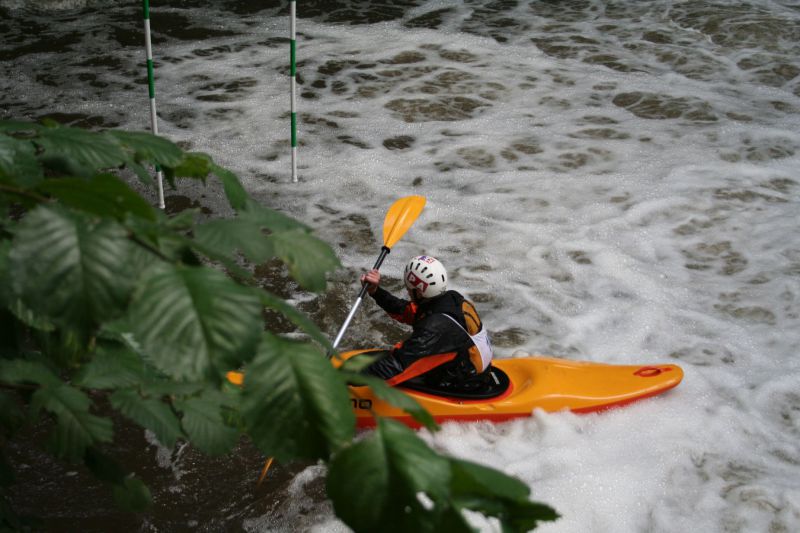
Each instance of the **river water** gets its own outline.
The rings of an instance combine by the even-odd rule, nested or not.
[[[514,423],[447,425],[436,435],[421,433],[437,449],[498,468],[529,483],[534,498],[552,504],[564,517],[541,532],[788,532],[800,530],[800,97],[800,1],[591,1],[455,0],[298,2],[299,183],[291,183],[289,138],[288,7],[284,1],[154,2],[151,15],[161,133],[189,149],[204,151],[239,174],[254,197],[309,224],[336,249],[344,266],[321,297],[303,293],[268,266],[260,270],[265,285],[293,300],[333,336],[357,291],[356,274],[371,265],[380,249],[382,217],[395,198],[413,193],[428,197],[426,210],[388,258],[383,270],[388,287],[397,290],[404,260],[424,251],[448,265],[452,286],[476,302],[501,358],[534,353],[609,363],[679,363],[687,374],[683,383],[668,394],[600,415],[544,414]],[[148,121],[141,8],[138,2],[74,0],[0,0],[0,118],[35,119],[48,116],[75,126],[147,129]],[[118,441],[155,489],[157,510],[144,517],[119,516],[100,496],[79,507],[83,474],[57,465],[37,467],[43,460],[30,456],[23,501],[50,517],[53,529],[346,531],[322,495],[324,468],[317,465],[277,466],[266,488],[253,488],[262,458],[244,442],[235,458],[212,461],[186,450],[164,450],[137,434]],[[342,344],[350,348],[395,343],[404,332],[367,301]],[[170,210],[195,205],[216,216],[228,214],[218,188],[182,185],[167,194]]]

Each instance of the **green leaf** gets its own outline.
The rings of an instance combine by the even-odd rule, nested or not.
[[[346,444],[354,434],[355,418],[350,405],[347,389],[327,359],[310,344],[287,340],[266,334],[254,361],[246,368],[242,397],[242,413],[254,443],[266,454],[280,461],[298,458],[325,459]]]
[[[294,324],[323,346],[328,351],[332,350],[332,344],[328,338],[316,325],[316,324],[303,313],[292,306],[282,299],[265,290],[261,289],[259,292],[262,304],[265,306],[280,312],[290,320]]]
[[[351,373],[360,373],[380,358],[388,354],[389,350],[374,349],[363,353],[358,354],[343,361],[339,367],[341,371],[345,371]],[[333,355],[335,359],[340,360],[339,355]]]
[[[234,210],[239,211],[245,208],[249,197],[242,185],[238,177],[232,172],[224,168],[212,163],[209,168],[222,182],[225,193],[230,205]]]
[[[136,340],[158,369],[177,379],[195,379],[211,375],[220,375],[252,357],[263,327],[260,314],[261,304],[253,291],[234,282],[221,273],[208,268],[158,264],[144,273],[139,292],[130,309],[129,324]]]
[[[449,466],[446,460],[435,452],[409,428],[399,422],[389,419],[381,419],[378,423],[378,428],[377,432],[382,441],[390,463],[405,486],[414,490],[414,494],[421,491],[425,493],[435,501],[444,497],[447,492],[446,484],[450,477]]]
[[[9,270],[9,257],[12,241],[3,239],[5,240],[0,240],[0,307],[7,307],[15,298],[12,297],[12,293],[10,289],[11,281]]]
[[[212,168],[214,165],[211,157],[206,154],[200,153],[184,153],[182,159],[177,165],[164,168],[164,173],[169,180],[175,177],[185,177],[199,179],[205,181]]]
[[[453,505],[459,509],[468,509],[498,518],[505,530],[516,531],[526,531],[534,529],[542,521],[554,521],[560,517],[550,506],[529,500],[530,488],[520,481],[493,469],[471,462],[450,458],[452,477],[451,488]]]
[[[49,332],[55,331],[55,327],[52,322],[35,313],[23,303],[20,298],[15,297],[12,302],[8,305],[8,310],[12,313],[14,317],[22,323],[31,328]]]
[[[213,220],[197,226],[195,234],[198,242],[228,255],[232,255],[239,249],[249,260],[255,263],[261,263],[275,256],[276,250],[273,242],[264,231],[276,232],[292,230],[307,232],[308,228],[296,221],[276,211],[261,206],[250,200],[246,211],[241,212],[236,218]],[[314,257],[310,257],[309,261],[314,261]]]
[[[266,207],[259,204],[251,198],[247,202],[246,210],[240,214],[241,218],[257,224],[261,227],[273,231],[300,230],[308,232],[312,230],[308,226],[278,211]]]
[[[114,130],[106,132],[125,148],[131,151],[133,155],[133,160],[140,163],[145,162],[172,167],[179,165],[183,159],[183,151],[171,141],[147,132],[133,132],[127,131]]]
[[[113,491],[115,502],[124,510],[135,512],[141,512],[146,510],[151,506],[152,498],[150,491],[143,481],[134,477],[126,477],[122,484],[115,485]]]
[[[155,186],[155,181],[153,177],[149,171],[143,166],[133,161],[128,161],[127,165],[137,176],[140,182],[147,186],[151,187]]]
[[[233,255],[218,250],[205,245],[197,240],[193,240],[187,237],[181,239],[187,249],[191,249],[213,261],[218,262],[225,268],[230,276],[242,280],[251,280],[253,276],[251,272],[239,265]]]
[[[238,440],[239,432],[235,429],[226,425],[221,415],[221,404],[215,400],[213,396],[204,395],[175,403],[176,407],[183,412],[181,423],[192,444],[209,455],[222,455],[228,453]]]
[[[43,127],[36,123],[11,120],[2,120],[0,123],[0,133],[13,134],[13,133],[31,135],[39,130]]]
[[[107,220],[96,221],[60,208],[40,206],[28,214],[18,227],[9,258],[13,289],[30,309],[51,319],[58,324],[81,331],[119,315],[127,304],[132,288],[129,266],[130,245],[124,228],[115,222]]]
[[[124,510],[138,512],[146,510],[151,505],[151,496],[149,490],[142,481],[128,474],[122,466],[112,458],[93,447],[89,447],[84,457],[84,463],[90,471],[96,478],[113,486],[113,491],[116,503]]]
[[[119,389],[110,396],[111,405],[127,417],[146,429],[150,429],[156,436],[161,444],[170,449],[174,446],[176,440],[182,436],[179,420],[168,405],[159,399],[144,399],[133,389]]]
[[[154,221],[156,217],[154,210],[147,201],[134,191],[124,182],[112,174],[99,174],[89,179],[73,178],[49,179],[40,184],[38,189],[56,198],[64,204],[75,209],[104,217],[124,220],[128,214]]]
[[[140,383],[148,373],[145,363],[139,355],[122,345],[109,343],[102,343],[98,347],[94,357],[85,365],[81,369],[74,379],[74,383],[78,386],[95,389],[111,389],[134,386]]]
[[[259,224],[240,218],[232,219],[217,219],[198,225],[195,230],[195,240],[202,245],[230,257],[234,257],[237,250],[243,252],[248,259],[255,263],[261,263],[274,256],[274,251]]]
[[[199,217],[201,213],[201,210],[197,208],[191,208],[175,214],[167,215],[160,210],[158,211],[160,228],[161,227],[177,232],[187,232],[194,229],[195,225],[195,219]]]
[[[239,251],[251,262],[259,264],[277,255],[289,266],[290,274],[306,288],[319,291],[325,288],[325,274],[341,265],[328,245],[313,236],[308,234],[302,225],[283,215],[251,203],[249,208],[234,219],[223,219],[213,220],[197,226],[195,230],[195,242],[200,245],[199,250],[213,251],[220,255],[231,258]],[[264,230],[277,232],[268,236]]]
[[[440,428],[430,413],[425,409],[414,399],[399,389],[388,385],[384,380],[374,377],[360,374],[346,373],[344,376],[348,383],[355,385],[364,385],[369,386],[376,395],[383,400],[402,409],[408,413],[417,421],[429,430],[434,431]]]
[[[155,222],[139,218],[130,218],[125,221],[126,228],[132,233],[137,245],[133,249],[145,253],[140,255],[148,266],[155,259],[179,262],[183,253],[188,250],[186,237],[179,234],[191,228],[179,228],[164,214],[158,209]],[[187,216],[185,212],[175,216],[182,222],[187,222]]]
[[[29,140],[20,140],[4,135],[0,135],[0,180],[24,188],[34,187],[43,177],[43,172],[36,158],[35,148]]]
[[[10,384],[23,384],[30,383],[42,386],[59,386],[62,382],[57,375],[52,372],[47,366],[40,362],[16,358],[14,359],[6,359],[0,360],[0,382]]]
[[[328,244],[303,231],[289,230],[274,233],[268,237],[270,243],[274,248],[276,255],[282,259],[287,265],[291,276],[306,289],[317,292],[323,291],[326,286],[326,273],[334,270],[342,265]]]
[[[529,497],[530,489],[526,484],[499,471],[469,461],[450,459],[453,473],[453,494],[467,494],[483,496],[490,496],[495,499],[514,500],[525,500]]]
[[[91,404],[89,399],[83,392],[68,385],[42,387],[33,394],[31,405],[34,414],[43,408],[55,415],[57,423],[50,441],[53,453],[59,457],[72,461],[82,458],[90,445],[103,442],[111,442],[113,435],[113,428],[110,420],[93,415],[88,411]]]
[[[39,156],[45,165],[53,169],[67,174],[88,177],[100,170],[118,167],[125,163],[128,158],[121,146],[113,137],[76,128],[58,126],[38,129],[39,134],[34,140],[45,152]]]
[[[335,456],[330,466],[327,482],[328,494],[333,503],[337,516],[355,531],[432,531],[445,499],[450,480],[450,470],[448,461],[435,453],[409,429],[392,420],[380,420],[377,429],[373,434]],[[419,493],[426,495],[435,505],[430,510],[420,502]]]
[[[152,379],[141,383],[140,387],[141,393],[146,396],[160,397],[165,396],[188,396],[196,394],[202,391],[206,387],[206,382],[192,382],[176,381],[169,379]]]

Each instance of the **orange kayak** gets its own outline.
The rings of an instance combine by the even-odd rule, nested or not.
[[[487,420],[495,423],[532,415],[535,408],[549,412],[567,410],[578,413],[588,413],[623,406],[632,402],[660,394],[678,385],[683,377],[683,369],[673,364],[637,365],[617,365],[589,362],[580,362],[548,357],[532,356],[512,359],[495,359],[491,365],[507,377],[508,386],[495,397],[474,400],[463,397],[449,397],[403,388],[405,392],[429,411],[438,422]],[[356,415],[358,428],[375,426],[374,414],[395,419],[412,427],[420,426],[409,414],[377,398],[368,387],[351,387],[351,402]],[[371,350],[362,350],[340,354],[343,360]],[[507,382],[503,376],[503,386]]]

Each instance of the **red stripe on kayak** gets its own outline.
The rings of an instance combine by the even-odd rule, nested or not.
[[[661,394],[677,386],[680,382],[680,380],[664,388],[639,396],[632,398],[598,406],[570,410],[577,414],[584,414],[603,411],[623,407],[637,401],[653,397]]]
[[[462,422],[488,421],[494,423],[500,423],[519,418],[528,418],[532,416],[533,412],[522,412],[518,413],[505,413],[491,414],[487,413],[475,414],[452,415],[434,416],[438,424],[449,421]],[[679,381],[664,388],[639,396],[616,402],[583,408],[569,410],[576,414],[586,414],[600,412],[617,408],[664,393],[678,385]],[[376,424],[375,418],[371,416],[359,416],[356,425],[360,429],[374,428]],[[421,428],[421,424],[408,414],[403,416],[389,417],[413,428]],[[451,401],[474,404],[491,402],[500,399],[496,398],[487,400],[467,401],[457,399],[447,398]],[[415,392],[413,394],[442,399],[441,397]]]
[[[434,417],[437,423],[441,423],[450,421],[465,422],[472,422],[484,420],[494,423],[499,423],[518,418],[527,418],[532,415],[528,413],[507,413],[505,414],[497,414],[491,415],[487,414],[465,415],[439,416]],[[376,424],[375,418],[369,416],[364,417],[358,417],[356,426],[360,429],[373,428]],[[400,416],[398,417],[389,417],[415,429],[422,427],[420,423],[410,416]]]
[[[425,373],[433,369],[454,359],[458,355],[454,352],[447,353],[422,357],[410,365],[401,373],[394,376],[386,381],[387,385],[394,386]]]

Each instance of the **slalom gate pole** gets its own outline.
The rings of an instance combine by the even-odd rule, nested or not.
[[[143,0],[143,10],[145,37],[146,57],[148,84],[150,116],[151,131],[154,135],[158,135],[158,129],[156,109],[153,59],[151,42],[150,21],[150,11],[149,0]],[[159,208],[164,209],[165,205],[163,182],[163,174],[159,165],[155,166],[157,180]]]
[[[290,0],[290,86],[291,108],[291,147],[292,183],[298,183],[297,168],[297,130],[296,95],[296,0]]]

